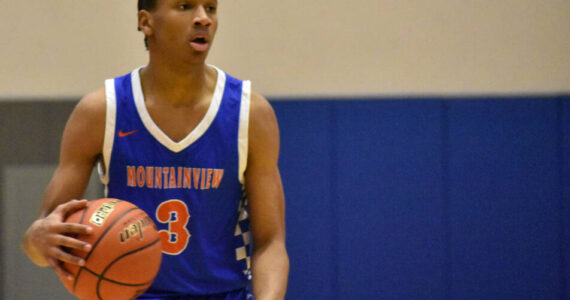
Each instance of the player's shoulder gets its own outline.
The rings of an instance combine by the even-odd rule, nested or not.
[[[75,108],[75,112],[82,115],[93,118],[94,117],[104,117],[106,112],[106,97],[105,88],[100,88],[83,96],[77,104]]]
[[[264,145],[265,142],[276,143],[279,135],[279,132],[277,120],[274,110],[269,101],[262,95],[252,90],[250,98],[249,128],[249,135],[252,142],[250,144],[250,148],[256,144]]]
[[[252,90],[250,98],[250,117],[253,121],[257,120],[255,119],[262,120],[266,118],[275,118],[275,113],[272,106],[268,100],[262,95],[257,92]]]
[[[76,155],[92,158],[100,153],[103,146],[106,118],[106,102],[104,89],[98,89],[82,97],[75,107],[69,118],[65,128],[62,140],[62,153],[62,157],[77,157]]]
[[[88,132],[97,133],[104,132],[106,117],[106,96],[104,88],[100,88],[83,96],[76,105],[72,113],[68,122],[68,126],[71,128],[89,128]],[[71,131],[74,132],[79,132],[83,135],[82,131]]]

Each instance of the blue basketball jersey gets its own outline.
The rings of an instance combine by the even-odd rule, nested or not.
[[[140,81],[139,68],[129,74],[106,81],[107,113],[103,157],[102,180],[105,185],[107,197],[126,200],[135,204],[152,217],[158,228],[163,246],[163,252],[161,268],[151,287],[141,297],[150,297],[217,294],[243,288],[248,285],[250,278],[249,231],[244,183],[244,174],[247,161],[247,140],[250,93],[250,83],[233,78],[217,68],[217,82],[209,108],[201,121],[185,138],[178,142],[173,141],[158,128],[147,111]]]

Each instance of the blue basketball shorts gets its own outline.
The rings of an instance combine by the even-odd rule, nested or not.
[[[172,296],[149,298],[139,298],[139,300],[254,300],[253,294],[248,289],[244,288],[225,293],[215,294],[210,295],[192,296]]]

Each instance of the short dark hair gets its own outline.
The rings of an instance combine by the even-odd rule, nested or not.
[[[152,10],[156,7],[156,4],[157,0],[138,0],[138,11],[143,10],[151,11]]]
[[[156,7],[157,0],[138,0],[138,11],[144,10],[151,11],[155,9]],[[145,36],[144,41],[146,49],[148,50],[148,39],[145,34]],[[140,31],[140,28],[137,29]]]

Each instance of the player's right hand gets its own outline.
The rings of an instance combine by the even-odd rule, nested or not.
[[[64,223],[65,218],[73,212],[87,206],[88,200],[73,200],[59,205],[50,214],[43,218],[38,219],[31,225],[26,234],[26,249],[30,257],[34,263],[40,266],[51,266],[55,272],[72,280],[72,275],[62,267],[63,262],[82,266],[86,262],[81,258],[73,255],[63,250],[62,247],[80,250],[81,251],[88,251],[92,248],[90,244],[74,238],[70,235],[82,235],[89,234],[93,231],[89,226],[75,223]]]

